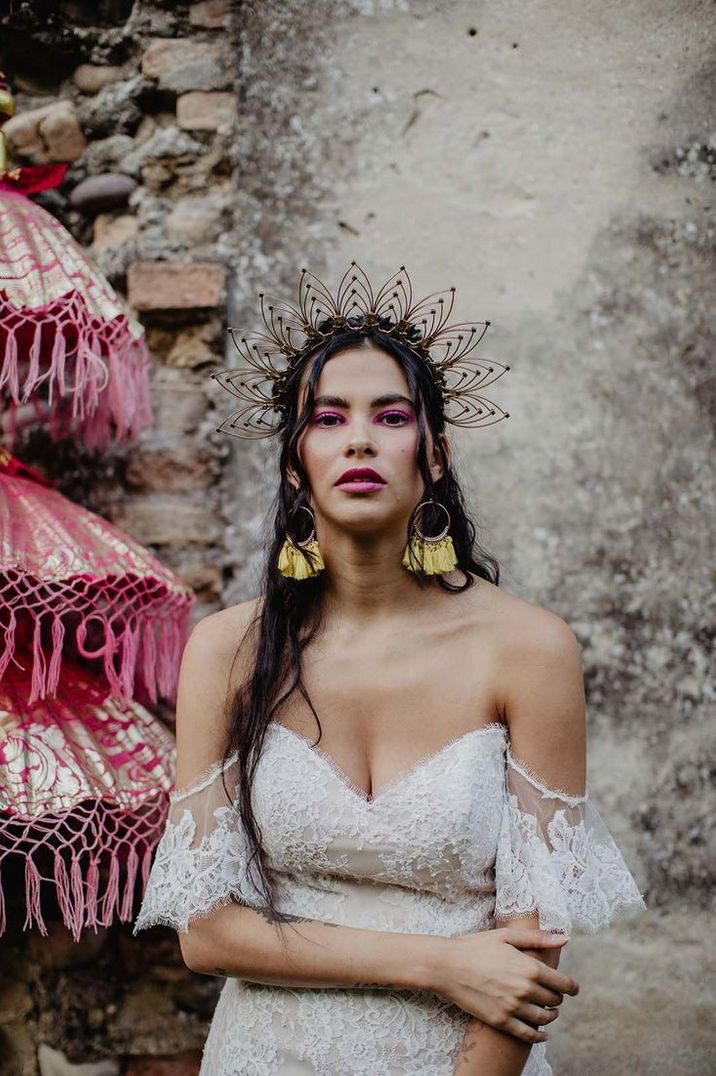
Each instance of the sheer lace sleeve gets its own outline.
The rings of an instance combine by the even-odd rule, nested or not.
[[[165,829],[158,844],[139,913],[133,927],[133,933],[157,924],[168,925],[186,933],[191,919],[207,917],[215,908],[233,901],[255,907],[265,904],[253,883],[248,868],[248,843],[238,812],[223,785],[232,795],[237,783],[235,754],[223,765],[219,761],[205,775],[186,787],[172,792]]]
[[[607,926],[618,910],[628,907],[646,907],[639,889],[606,825],[588,795],[576,796],[547,787],[511,751],[508,744],[506,756],[505,790],[495,867],[496,900],[495,920],[538,912],[540,929],[569,934],[573,924],[592,935]]]

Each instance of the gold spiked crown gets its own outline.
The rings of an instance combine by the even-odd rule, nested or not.
[[[304,356],[341,331],[377,331],[400,341],[425,361],[442,398],[445,422],[464,427],[488,426],[510,415],[479,393],[511,367],[472,355],[491,322],[447,325],[454,303],[455,287],[432,294],[414,303],[411,283],[404,265],[375,294],[363,269],[354,260],[341,279],[335,298],[320,280],[303,267],[300,274],[297,308],[285,303],[266,303],[264,292],[258,293],[265,331],[251,332],[237,339],[238,330],[231,326],[228,331],[246,366],[212,373],[211,377],[241,401],[239,409],[227,417],[218,429],[236,437],[257,439],[271,436],[283,430],[287,415],[286,389],[289,376]]]

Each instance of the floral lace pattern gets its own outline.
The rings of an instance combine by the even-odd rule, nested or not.
[[[451,741],[370,799],[326,756],[298,734],[275,722],[269,728],[254,780],[254,810],[264,838],[268,867],[276,879],[282,912],[353,927],[452,936],[491,929],[501,917],[539,912],[541,927],[570,930],[572,923],[590,932],[606,925],[618,908],[645,904],[617,847],[587,796],[575,798],[547,787],[511,751],[506,726],[496,722]],[[272,986],[229,977],[221,993],[204,1048],[201,1076],[408,1076],[451,1076],[469,1016],[444,998],[429,991],[362,988],[328,990]],[[173,793],[165,833],[158,847],[134,933],[157,922],[186,931],[191,921],[230,901],[257,908],[263,903],[247,867],[248,848],[228,793],[236,795],[236,759],[232,756],[223,768],[218,763],[189,787]],[[523,1076],[551,1076],[545,1043],[533,1045]]]
[[[622,908],[645,904],[620,852],[596,808],[587,796],[575,796],[548,788],[519,760],[514,757],[508,744],[506,772],[506,806],[503,811],[496,855],[496,893],[495,916],[497,920],[538,912],[540,929],[569,934],[573,924],[588,933],[594,934],[607,925]]]

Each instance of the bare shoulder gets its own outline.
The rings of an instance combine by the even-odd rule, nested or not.
[[[511,593],[487,580],[476,578],[476,585],[464,593],[473,608],[489,624],[490,634],[506,661],[532,659],[539,660],[564,653],[573,658],[580,653],[580,645],[572,629],[566,621],[553,611]]]
[[[519,597],[503,592],[504,630],[504,645],[508,647],[512,656],[540,661],[557,657],[561,655],[568,659],[574,659],[580,652],[580,645],[574,632],[567,622],[555,612]]]
[[[556,613],[488,583],[482,589],[483,603],[489,611],[497,668],[496,688],[498,695],[498,708],[507,723],[512,748],[517,757],[527,761],[535,773],[540,774],[548,785],[578,794],[584,792],[586,777],[586,705],[580,643],[570,625]]]
[[[245,648],[241,645],[256,617],[261,599],[253,599],[211,614],[199,621],[192,630],[183,652],[176,701],[177,786],[181,787],[193,779],[222,755],[228,734],[229,705],[233,695],[251,667],[251,647]]]
[[[263,598],[259,596],[212,613],[197,622],[191,633],[190,639],[195,641],[197,648],[206,648],[218,657],[234,651],[256,619],[260,614]]]

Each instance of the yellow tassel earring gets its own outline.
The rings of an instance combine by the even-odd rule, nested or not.
[[[282,575],[299,580],[317,575],[319,571],[326,567],[316,538],[315,527],[315,520],[311,509],[303,505],[298,506],[308,512],[312,519],[313,527],[311,535],[303,541],[295,542],[287,535],[279,554],[277,565]],[[304,548],[315,557],[315,561],[313,565],[303,552]]]
[[[438,574],[452,570],[458,565],[452,538],[448,533],[451,521],[447,507],[431,499],[420,503],[417,511],[430,504],[440,508],[446,513],[448,521],[442,532],[434,537],[424,536],[414,521],[412,534],[404,552],[402,563],[408,570],[428,574]]]

